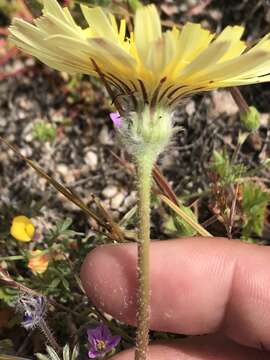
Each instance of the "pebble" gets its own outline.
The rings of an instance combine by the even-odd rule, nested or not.
[[[89,165],[90,169],[92,170],[96,170],[97,168],[98,162],[98,158],[96,153],[92,151],[87,151],[87,152],[84,157],[84,160],[87,165]]]
[[[137,201],[137,191],[131,191],[131,193],[127,196],[125,198],[125,206],[126,208],[130,208],[130,207],[135,205]]]
[[[1,118],[0,116],[0,127],[6,127],[7,124],[7,120],[5,118]]]
[[[32,148],[30,147],[25,147],[20,150],[20,151],[23,156],[26,157],[30,158],[32,156],[33,152]]]
[[[112,139],[109,133],[108,127],[107,126],[103,126],[102,130],[100,131],[99,138],[99,142],[103,145],[112,145],[113,143]]]
[[[110,185],[106,187],[105,187],[102,192],[102,195],[106,198],[113,198],[118,192],[118,190],[116,186],[114,185]]]
[[[57,166],[57,170],[62,176],[66,176],[69,170],[67,165],[63,163],[59,163]]]
[[[61,163],[57,165],[57,171],[63,176],[65,184],[66,183],[71,183],[75,182],[76,179],[74,174],[74,170],[69,168],[66,164]]]
[[[193,115],[196,109],[196,106],[194,101],[192,100],[190,101],[189,101],[185,108],[186,112],[189,116]]]
[[[117,210],[115,209],[119,209],[119,208],[123,202],[125,198],[125,194],[124,194],[120,192],[118,192],[117,195],[114,196],[111,201],[111,208]]]

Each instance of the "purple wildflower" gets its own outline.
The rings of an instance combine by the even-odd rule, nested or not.
[[[37,326],[45,314],[46,308],[45,298],[42,296],[33,295],[29,295],[25,294],[26,295],[21,296],[18,301],[18,305],[19,309],[23,312],[23,317],[22,326],[27,330]]]
[[[88,354],[89,358],[93,359],[98,357],[102,357],[103,356],[114,348],[118,345],[122,337],[118,336],[112,336],[107,326],[102,324],[93,329],[88,329],[87,331],[88,339],[90,346]]]
[[[110,112],[110,117],[113,123],[116,128],[121,128],[122,126],[122,119],[119,113],[120,112],[112,112],[111,114]]]

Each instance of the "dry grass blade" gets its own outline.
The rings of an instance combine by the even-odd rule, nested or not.
[[[18,157],[25,161],[27,165],[36,171],[38,175],[44,178],[59,192],[70,201],[77,206],[88,216],[94,219],[100,226],[104,228],[111,234],[112,228],[112,221],[108,222],[104,221],[93,211],[87,207],[75,192],[64,186],[57,181],[52,177],[45,172],[37,165],[32,161],[21,154],[19,150],[13,145],[6,141],[4,138],[0,137],[0,140],[4,143],[11,149],[13,150]],[[122,241],[123,237],[121,229],[118,227],[118,231],[114,231],[114,234],[122,234],[119,236],[119,240]],[[114,229],[118,226],[115,223],[113,223]]]
[[[165,196],[161,194],[159,196],[161,200],[167,204],[174,212],[186,222],[196,231],[202,236],[208,237],[212,237],[214,235],[212,235],[199,224],[196,222],[189,216],[179,207],[173,203],[170,199]]]
[[[179,202],[174,192],[168,182],[163,175],[157,165],[156,164],[153,170],[153,176],[156,183],[159,187],[160,189],[166,197],[170,199],[175,205],[179,205]]]
[[[122,230],[120,228],[113,220],[111,216],[108,211],[104,208],[99,200],[92,194],[92,198],[94,202],[100,211],[103,216],[107,221],[110,225],[111,229],[111,234],[113,238],[116,238],[123,242],[125,241]]]

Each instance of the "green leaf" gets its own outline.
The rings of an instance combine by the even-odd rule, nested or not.
[[[251,182],[247,182],[242,185],[241,189],[242,191],[242,203],[243,219],[242,238],[249,239],[253,236],[262,236],[263,229],[267,206],[270,201],[270,195],[268,191],[261,185],[257,183]]]
[[[35,353],[35,357],[36,355],[37,359],[42,360],[49,360],[51,359],[47,356],[40,353]]]
[[[52,347],[48,346],[46,348],[49,355],[51,359],[52,360],[61,360],[54,349]]]
[[[79,348],[78,344],[76,344],[73,350],[71,360],[76,360],[78,358],[79,354]]]
[[[170,216],[169,216],[167,221],[164,224],[164,228],[167,233],[177,237],[186,236],[193,236],[197,234],[196,230],[185,221],[175,214],[175,213]],[[188,207],[182,205],[181,208],[183,211],[195,221],[197,222],[197,219],[195,215],[192,210]]]
[[[68,344],[66,344],[63,349],[63,360],[69,360],[70,358],[70,349]]]
[[[219,176],[221,184],[225,186],[233,183],[238,179],[244,176],[247,170],[246,167],[242,164],[234,164],[232,163],[226,150],[219,152],[215,150],[213,153],[211,167],[214,172]]]
[[[60,278],[56,278],[51,282],[50,287],[51,288],[53,288],[51,289],[58,287],[58,286],[61,281],[61,279]]]
[[[173,214],[173,218],[174,224],[177,230],[177,235],[182,236],[193,236],[198,233],[185,221],[178,216],[174,215]],[[190,208],[182,205],[181,208],[182,210],[196,222],[197,222],[197,218],[196,216]]]

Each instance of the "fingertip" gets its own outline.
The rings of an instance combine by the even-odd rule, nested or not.
[[[160,342],[155,344],[151,344],[149,348],[149,360],[224,360],[252,360],[257,359],[264,360],[269,359],[269,353],[266,352],[248,348],[237,344],[223,336],[217,335],[207,335],[205,336],[197,336],[179,340],[172,340],[169,342]],[[134,348],[124,351],[114,356],[112,360],[134,360]]]
[[[134,270],[136,267],[136,248],[135,244],[125,244],[124,246],[120,245],[104,245],[96,248],[88,254],[82,265],[80,276],[85,291],[87,295],[95,305],[108,313],[112,314],[117,318],[123,321],[130,323],[134,320],[134,315],[132,310],[135,304],[136,273]]]

